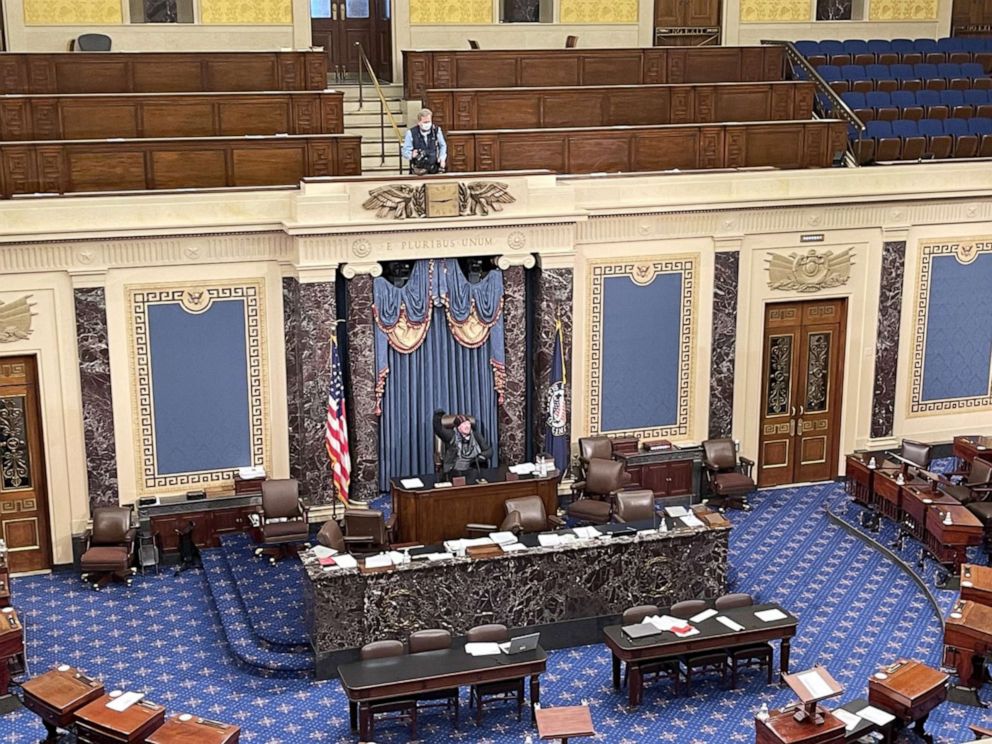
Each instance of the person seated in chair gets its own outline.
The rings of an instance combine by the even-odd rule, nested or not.
[[[446,429],[442,424],[442,418],[445,414],[444,409],[436,409],[433,418],[433,431],[445,443],[445,447],[441,470],[444,477],[463,476],[486,466],[492,453],[492,447],[467,417],[460,415],[455,417],[453,429]]]

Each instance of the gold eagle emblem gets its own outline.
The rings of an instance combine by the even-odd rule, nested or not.
[[[372,189],[369,193],[369,197],[362,205],[364,209],[375,212],[377,218],[398,220],[422,218],[428,216],[428,197],[426,185],[412,186],[404,184],[393,184]],[[496,182],[472,182],[458,184],[458,216],[480,215],[486,216],[493,212],[501,212],[505,204],[515,203],[516,199],[509,192],[507,184]]]
[[[6,303],[0,302],[0,343],[7,343],[27,339],[32,332],[31,320],[34,315],[30,310],[35,305],[29,302],[30,294],[16,300]]]
[[[793,252],[789,256],[773,255],[768,258],[768,285],[771,290],[812,292],[844,285],[849,280],[853,261],[852,249],[849,248],[839,253],[828,251],[819,254],[814,248],[804,254]]]

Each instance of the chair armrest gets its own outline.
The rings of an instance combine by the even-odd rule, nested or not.
[[[125,540],[129,546],[133,546],[134,543],[137,537],[138,531],[138,527],[132,527],[128,529],[125,535]]]
[[[741,464],[749,467],[753,467],[756,463],[754,461],[744,456],[740,456],[739,461]]]
[[[496,525],[480,523],[470,523],[465,526],[467,532],[481,535],[490,533],[498,530],[498,526]]]
[[[709,462],[704,462],[702,463],[704,470],[705,470],[711,473],[716,473],[720,471],[716,466]]]
[[[547,520],[549,525],[553,525],[560,528],[565,526],[566,522],[561,518],[556,515],[548,515]]]
[[[621,515],[614,513],[612,515],[613,520],[617,523],[619,523],[623,524],[627,523],[627,520],[622,517]]]
[[[571,489],[573,493],[578,493],[584,491],[586,487],[586,480],[580,480],[572,483]]]
[[[346,536],[343,538],[346,545],[349,544],[371,544],[373,541],[373,537],[370,535],[366,536]]]

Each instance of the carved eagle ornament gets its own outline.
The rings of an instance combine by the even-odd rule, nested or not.
[[[803,254],[793,252],[789,256],[773,255],[768,258],[768,283],[770,288],[776,290],[811,292],[843,285],[849,280],[853,261],[852,249],[849,248],[836,254],[830,250],[819,254],[814,248]]]
[[[404,219],[421,218],[427,215],[427,194],[426,183],[416,187],[400,184],[395,184],[370,190],[369,197],[362,205],[364,209],[376,212],[378,218]],[[507,184],[495,182],[458,183],[458,203],[460,216],[475,215],[485,215],[502,210],[504,204],[514,203],[515,199],[509,192]]]
[[[31,311],[33,304],[28,302],[31,294],[7,303],[0,302],[0,343],[7,343],[28,338],[32,331],[31,326],[31,318],[35,315]]]

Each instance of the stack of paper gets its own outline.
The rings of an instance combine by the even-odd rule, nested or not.
[[[666,615],[655,615],[645,618],[644,622],[652,624],[660,630],[665,631],[669,631],[679,637],[688,637],[699,633],[699,630],[691,625],[686,620]]]
[[[140,700],[144,697],[144,693],[134,692],[127,692],[117,697],[106,704],[106,707],[118,712],[122,712],[126,710],[132,705]]]
[[[641,536],[648,536],[657,534],[658,530],[653,528],[649,528],[645,529],[637,530],[636,535]]]
[[[333,556],[337,554],[337,550],[321,545],[317,545],[311,548],[311,551],[316,558],[321,559]]]
[[[870,705],[857,712],[858,716],[867,720],[880,726],[886,726],[896,718],[887,712]]]
[[[489,534],[489,537],[492,542],[500,545],[504,545],[517,542],[517,537],[511,532],[506,531],[502,532],[494,532]]]
[[[504,544],[500,546],[504,552],[514,552],[526,550],[527,546],[519,542],[515,542],[514,543]]]
[[[690,514],[680,517],[680,520],[688,527],[692,528],[696,528],[705,527],[705,524],[697,517],[693,514]]]
[[[786,614],[777,609],[768,609],[770,610],[758,611],[754,613],[756,617],[764,622],[769,622],[786,619]]]
[[[338,568],[347,569],[353,569],[357,567],[357,560],[352,556],[348,554],[338,554],[334,558],[335,563]]]
[[[401,565],[405,562],[403,553],[398,551],[392,550],[387,553],[389,558],[393,565],[397,566]]]
[[[434,553],[430,553],[426,554],[426,559],[429,561],[437,561],[448,560],[454,558],[453,554],[446,552],[438,552]]]
[[[721,623],[730,629],[736,632],[742,631],[745,629],[744,626],[731,619],[724,616],[717,616],[717,621]]]
[[[508,468],[510,472],[519,475],[530,475],[536,470],[534,463],[522,463],[517,465],[513,465]]]
[[[830,686],[820,675],[815,668],[806,672],[798,674],[797,678],[806,688],[809,693],[811,699],[821,699],[832,696],[833,692]]]
[[[476,643],[465,643],[465,651],[469,654],[475,656],[481,656],[500,655],[501,651],[498,643],[492,642],[480,642]]]
[[[539,544],[544,547],[553,547],[558,546],[561,542],[559,535],[552,533],[546,534],[539,534],[538,537]]]
[[[603,533],[591,526],[581,526],[572,529],[575,535],[581,539],[593,539],[597,538]]]
[[[574,534],[566,533],[558,535],[559,540],[559,544],[567,544],[576,542],[578,538]]]
[[[855,728],[860,722],[860,718],[859,716],[840,709],[836,709],[831,712],[845,724],[845,730],[849,732]]]
[[[244,466],[239,468],[238,474],[241,479],[246,480],[265,478],[265,470],[264,466]]]
[[[411,478],[401,479],[401,484],[404,488],[409,489],[421,488],[424,487],[423,481],[417,477]]]
[[[393,564],[388,554],[379,554],[366,557],[365,562],[365,567],[369,569],[389,567]]]
[[[670,506],[665,508],[665,513],[669,516],[675,518],[684,516],[689,513],[685,507],[681,506]]]

